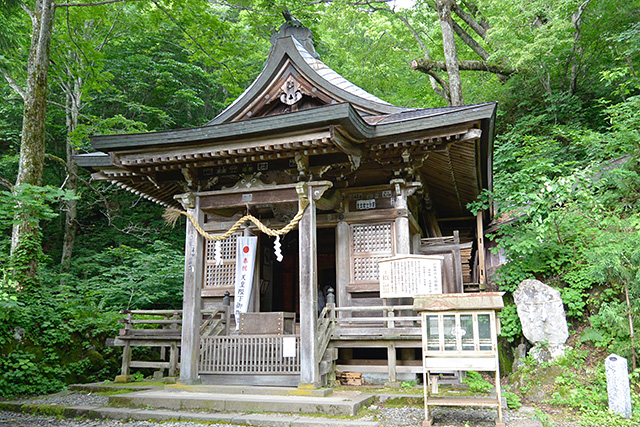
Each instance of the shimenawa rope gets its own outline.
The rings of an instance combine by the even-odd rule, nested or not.
[[[268,235],[274,237],[285,235],[290,231],[295,228],[302,217],[306,208],[310,203],[307,198],[300,198],[299,209],[297,213],[291,221],[286,226],[279,230],[275,230],[267,227],[257,218],[250,214],[244,216],[237,221],[228,231],[221,235],[212,235],[208,233],[201,227],[196,219],[188,212],[172,208],[166,209],[162,217],[171,225],[174,225],[180,215],[185,215],[191,222],[196,229],[206,240],[219,241],[226,239],[231,235],[247,221],[251,221],[257,226],[259,230]]]

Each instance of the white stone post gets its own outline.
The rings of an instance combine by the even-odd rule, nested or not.
[[[631,418],[632,412],[629,375],[628,370],[628,363],[626,359],[615,354],[611,354],[605,361],[605,367],[607,382],[607,386],[609,405],[609,410],[619,415],[624,418]]]

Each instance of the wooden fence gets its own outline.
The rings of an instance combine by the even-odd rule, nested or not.
[[[300,337],[296,335],[238,335],[236,336],[222,336],[206,337],[201,339],[200,362],[200,374],[244,374],[261,375],[300,374],[300,360],[299,355]],[[284,339],[295,339],[295,357],[283,357],[283,343]]]
[[[124,328],[120,330],[118,337],[107,341],[107,346],[124,346],[122,359],[121,374],[115,380],[122,382],[128,382],[131,368],[151,368],[159,370],[162,375],[166,368],[170,377],[176,375],[179,357],[178,353],[181,337],[182,310],[124,310],[120,312],[126,316],[118,321],[124,324]],[[202,319],[200,331],[201,335],[212,336],[229,333],[229,306],[224,306],[215,310],[202,311]],[[160,349],[159,360],[132,360],[132,347],[156,347]],[[168,349],[169,360],[166,360]]]

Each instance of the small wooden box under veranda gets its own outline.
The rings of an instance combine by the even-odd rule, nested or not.
[[[442,269],[443,256],[435,255],[401,255],[380,260],[379,261],[380,298],[390,298],[413,297],[419,294],[442,294],[443,290]]]
[[[290,335],[295,334],[295,313],[283,312],[249,312],[247,313],[240,313],[239,320],[239,335]]]
[[[414,298],[414,309],[421,314],[425,411],[425,419],[423,426],[431,426],[433,422],[430,409],[434,406],[488,406],[497,408],[496,426],[505,427],[502,415],[500,380],[497,337],[501,331],[497,314],[503,307],[502,292],[488,293],[428,295],[419,295]],[[449,370],[458,370],[491,371],[495,372],[496,396],[485,398],[437,397],[431,396],[430,383],[430,372],[439,372]]]

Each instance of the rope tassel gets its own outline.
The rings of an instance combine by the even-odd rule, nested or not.
[[[183,212],[177,209],[173,208],[167,208],[163,214],[162,216],[165,221],[172,227],[174,227],[181,214],[183,214]]]

